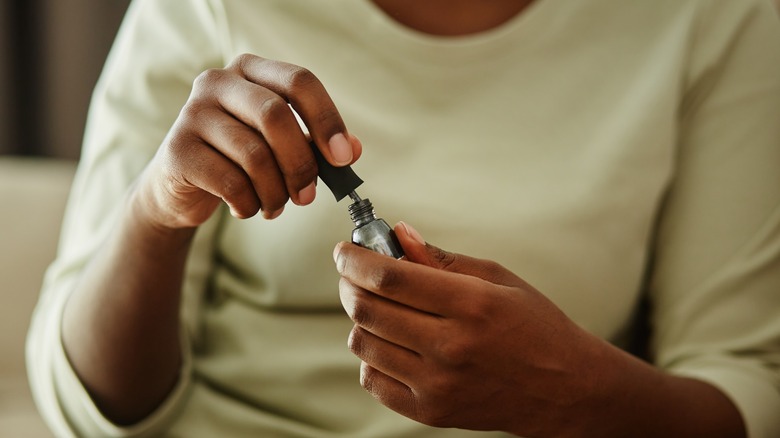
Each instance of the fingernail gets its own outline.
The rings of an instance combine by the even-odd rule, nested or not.
[[[424,239],[416,229],[415,229],[410,225],[402,221],[401,220],[401,224],[405,230],[405,231],[411,238],[417,242],[422,245],[425,245],[426,243]]]
[[[335,246],[332,256],[334,261],[334,262],[338,263],[338,257],[340,253],[341,249],[342,243],[340,243]]]
[[[280,216],[284,210],[284,205],[283,207],[275,211],[271,212],[266,215],[264,215],[267,220],[272,220]]]
[[[297,197],[299,205],[307,205],[311,203],[315,199],[316,193],[316,186],[314,181],[307,186],[299,191]]]
[[[352,146],[343,133],[337,133],[330,138],[329,143],[331,154],[336,164],[343,165],[350,164],[353,156],[352,151]]]

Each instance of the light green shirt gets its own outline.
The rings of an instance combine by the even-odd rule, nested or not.
[[[206,68],[221,67],[243,52],[306,66],[326,85],[350,129],[366,145],[363,157],[352,167],[367,181],[359,191],[390,224],[402,219],[414,225],[431,242],[446,249],[498,261],[546,294],[582,327],[625,348],[642,294],[649,298],[654,363],[670,372],[707,380],[721,389],[739,406],[753,438],[780,437],[780,71],[780,23],[768,0],[538,0],[527,11],[496,29],[468,37],[444,38],[417,33],[391,20],[368,1],[346,0],[137,0],[131,6],[95,92],[81,161],[67,212],[58,257],[49,270],[29,335],[28,360],[32,387],[41,412],[58,436],[468,437],[494,434],[427,428],[390,411],[364,392],[358,382],[359,361],[345,347],[351,323],[338,302],[338,277],[330,255],[335,244],[351,235],[346,201],[337,204],[322,184],[313,206],[289,206],[279,220],[235,220],[222,209],[198,231],[186,272],[182,307],[187,355],[180,383],[163,406],[146,421],[128,429],[114,426],[99,413],[73,372],[61,347],[59,329],[63,305],[83,267],[112,228],[126,189],[155,152],[187,98],[194,78]]]

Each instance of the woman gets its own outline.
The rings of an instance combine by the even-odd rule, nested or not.
[[[497,1],[251,2],[235,0],[187,2],[139,0],[132,5],[95,94],[82,160],[64,226],[61,250],[49,272],[29,337],[30,381],[43,414],[58,435],[111,436],[477,436],[509,433],[527,436],[776,436],[780,431],[778,287],[780,164],[780,57],[774,47],[780,28],[769,1]],[[388,220],[407,219],[423,233],[402,222],[395,229],[407,259],[398,261],[349,244],[330,249],[350,232],[345,207],[317,194],[315,165],[305,131],[332,165],[353,164],[367,182],[361,190]],[[643,294],[650,304],[650,365],[622,351],[631,345]],[[427,245],[422,236],[465,255]]]

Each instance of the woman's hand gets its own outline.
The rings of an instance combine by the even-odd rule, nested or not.
[[[188,100],[160,148],[133,188],[126,211],[83,273],[63,312],[62,337],[69,361],[95,403],[107,418],[126,426],[148,416],[166,399],[180,378],[182,359],[180,329],[180,300],[186,261],[195,228],[211,216],[221,202],[227,203],[233,215],[243,218],[253,216],[261,209],[266,219],[278,216],[289,198],[301,206],[314,200],[317,166],[307,140],[287,102],[300,114],[318,148],[331,163],[345,166],[358,158],[361,152],[359,141],[348,133],[340,116],[322,84],[308,70],[292,65],[242,54],[225,69],[209,70],[198,77]]]
[[[575,420],[599,386],[595,363],[603,343],[574,324],[549,300],[527,283],[496,263],[446,252],[423,242],[420,235],[404,224],[395,227],[408,259],[399,261],[346,243],[337,246],[334,255],[341,276],[340,292],[343,305],[355,324],[349,339],[349,349],[362,360],[361,384],[381,402],[399,413],[428,425],[484,430],[501,430],[535,436],[556,426],[558,431]]]
[[[501,430],[524,436],[597,437],[693,437],[741,437],[746,433],[739,412],[725,395],[709,383],[665,373],[594,336],[577,326],[540,292],[495,262],[449,253],[426,243],[415,230],[402,222],[394,228],[407,259],[397,260],[345,242],[338,245],[333,254],[341,277],[340,292],[342,304],[355,325],[349,337],[349,349],[362,360],[360,380],[364,388],[386,406],[410,418],[432,426],[487,430]]]
[[[164,228],[194,227],[207,220],[221,202],[225,202],[234,216],[241,218],[251,217],[261,210],[265,218],[271,219],[279,216],[289,198],[298,205],[310,204],[314,199],[317,166],[306,136],[297,122],[291,107],[299,114],[309,130],[311,137],[328,161],[339,166],[351,164],[360,156],[362,148],[357,138],[349,134],[336,107],[321,83],[313,74],[304,68],[251,55],[240,55],[224,69],[207,70],[196,79],[190,96],[158,152],[136,185],[135,200],[139,201],[145,216],[154,224]]]

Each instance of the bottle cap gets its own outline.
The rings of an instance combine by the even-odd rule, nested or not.
[[[327,161],[314,143],[310,141],[310,146],[314,154],[318,167],[318,176],[326,185],[330,189],[337,201],[339,201],[352,192],[363,183],[363,180],[352,170],[350,166],[336,167],[327,162]]]

